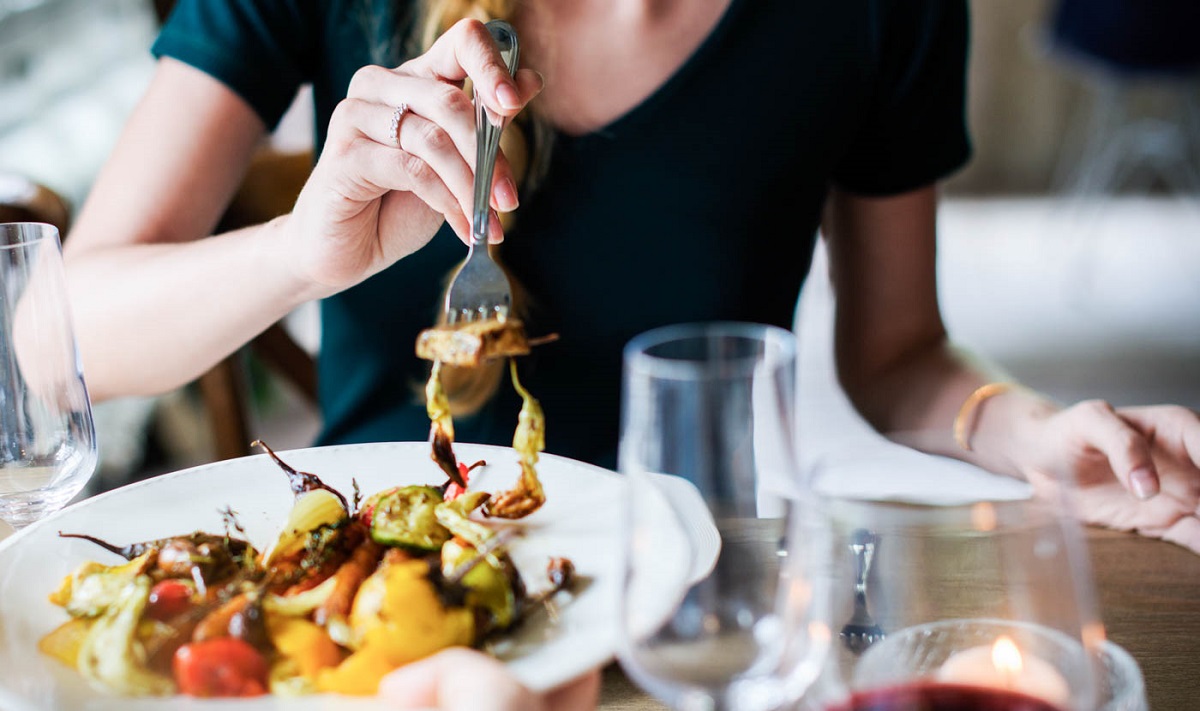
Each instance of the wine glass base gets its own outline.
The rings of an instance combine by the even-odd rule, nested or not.
[[[19,530],[61,508],[69,502],[82,488],[83,484],[78,487],[51,491],[39,490],[18,493],[0,494],[0,520],[6,521],[14,530]]]

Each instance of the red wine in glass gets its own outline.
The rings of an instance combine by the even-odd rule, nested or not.
[[[938,683],[920,683],[909,685],[882,688],[856,693],[847,701],[827,708],[827,711],[1062,711],[1062,709],[1043,700],[1016,692],[1001,689]]]

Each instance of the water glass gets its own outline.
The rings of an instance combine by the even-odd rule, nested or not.
[[[676,709],[726,709],[755,711],[784,707],[799,696],[816,675],[829,633],[791,634],[815,618],[821,597],[807,573],[806,545],[822,531],[799,486],[793,444],[796,351],[793,334],[780,328],[746,323],[713,323],[665,327],[634,338],[625,349],[619,464],[629,483],[619,660],[632,681]]]
[[[97,453],[92,412],[75,343],[67,298],[60,240],[57,228],[41,223],[0,223],[0,518],[17,530],[68,503],[84,486],[96,467]]]

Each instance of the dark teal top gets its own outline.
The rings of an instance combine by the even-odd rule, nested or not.
[[[829,186],[869,195],[895,194],[931,184],[964,164],[970,153],[964,118],[964,81],[968,25],[965,1],[734,0],[715,29],[673,77],[642,103],[601,130],[581,136],[558,135],[543,187],[524,199],[503,246],[504,260],[534,296],[530,334],[558,333],[561,339],[520,360],[523,381],[547,412],[547,451],[612,467],[618,435],[621,351],[631,336],[660,325],[701,320],[743,320],[791,327],[799,291],[809,266],[822,207]],[[170,55],[210,73],[245,98],[269,127],[276,124],[302,82],[313,82],[319,147],[329,117],[355,70],[366,63],[399,64],[405,44],[392,39],[412,22],[409,4],[374,0],[181,0],[153,48],[157,55]],[[417,333],[434,322],[444,277],[467,249],[446,227],[429,246],[361,284],[323,301],[319,377],[324,426],[319,443],[425,439],[429,424],[422,401],[413,394],[428,372],[412,351]],[[508,444],[520,404],[508,385],[480,414],[455,422],[459,441]]]

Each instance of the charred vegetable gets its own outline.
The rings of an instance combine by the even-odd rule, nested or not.
[[[442,385],[440,375],[442,365],[439,360],[432,365],[431,373],[426,385],[426,399],[427,413],[431,421],[430,439],[432,447],[431,457],[446,474],[450,482],[465,489],[466,483],[460,472],[452,447],[454,439],[454,428],[448,398]]]
[[[230,537],[201,532],[119,546],[89,535],[58,532],[60,537],[87,540],[130,561],[149,553],[154,574],[160,577],[185,577],[194,578],[198,575],[207,584],[228,577],[244,567],[245,562],[254,556],[254,550],[246,541]]]
[[[513,449],[520,455],[520,476],[514,488],[495,497],[487,504],[485,510],[488,515],[508,519],[522,518],[537,510],[545,501],[545,495],[535,469],[540,454],[545,448],[545,417],[540,404],[519,382],[515,361],[510,361],[511,382],[522,398],[523,405],[518,418],[518,425],[513,437]]]
[[[372,509],[371,522],[371,537],[375,542],[389,546],[397,546],[416,551],[437,551],[451,536],[450,532],[437,521],[437,506],[442,502],[442,493],[433,487],[415,485],[403,487],[386,492],[375,501],[367,500]]]

